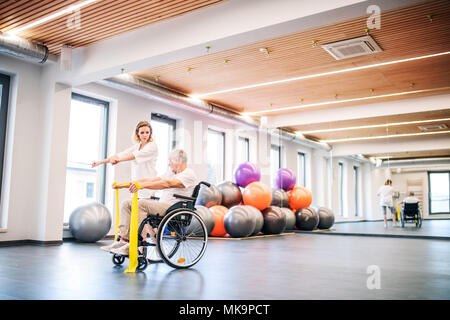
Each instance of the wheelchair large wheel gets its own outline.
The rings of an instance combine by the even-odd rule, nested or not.
[[[158,229],[157,240],[157,250],[163,260],[169,265],[175,268],[189,268],[198,262],[202,257],[206,249],[208,237],[207,229],[201,217],[193,211],[182,209],[167,214],[162,220]]]

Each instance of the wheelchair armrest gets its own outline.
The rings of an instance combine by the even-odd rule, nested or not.
[[[173,197],[186,200],[192,201],[196,201],[196,198],[191,197],[177,194],[173,194]]]

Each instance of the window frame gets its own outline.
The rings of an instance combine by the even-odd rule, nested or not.
[[[238,143],[242,142],[242,140],[245,144],[246,154],[246,160],[244,161],[249,162],[250,160],[250,139],[248,137],[238,136]]]
[[[434,173],[447,173],[449,178],[449,189],[448,191],[450,195],[450,170],[444,170],[442,171],[427,171],[428,179],[428,209],[429,215],[442,215],[442,214],[446,215],[450,214],[450,200],[449,203],[449,211],[447,212],[432,212],[431,209],[432,208],[431,205],[432,200],[431,199],[431,182],[430,175]]]
[[[107,158],[108,146],[109,119],[109,112],[110,104],[108,101],[102,100],[85,95],[74,92],[72,92],[71,99],[80,101],[86,103],[99,105],[104,107],[103,124],[103,130],[102,157],[103,159]],[[100,193],[99,191],[100,198],[99,202],[105,205],[106,191],[106,185],[105,187],[106,179],[106,166],[102,166],[101,169],[102,171],[100,179]]]
[[[9,105],[9,98],[11,78],[9,75],[3,74],[0,73],[0,83],[2,86],[0,105],[0,204],[2,197],[3,175],[3,170],[5,162],[6,146],[7,124],[8,113]]]
[[[159,113],[151,113],[151,121],[157,121],[165,123],[171,126],[173,131],[172,130],[173,136],[172,134],[171,150],[174,150],[176,146],[176,140],[175,133],[177,126],[177,120],[169,117],[169,116]]]

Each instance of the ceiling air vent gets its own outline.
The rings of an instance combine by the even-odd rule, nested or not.
[[[430,124],[432,125],[418,126],[418,128],[422,131],[431,131],[447,129],[448,128],[446,124]]]
[[[353,57],[381,52],[382,50],[371,36],[366,36],[350,39],[322,45],[322,48],[328,52],[332,56],[337,60],[340,60]]]

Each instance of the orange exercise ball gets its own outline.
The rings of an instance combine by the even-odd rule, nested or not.
[[[261,211],[267,208],[271,204],[272,200],[272,193],[270,188],[265,184],[261,182],[257,181],[251,183],[245,187],[243,194],[243,201],[245,205],[249,205],[254,207]]]
[[[214,219],[214,227],[212,231],[210,233],[211,236],[219,237],[223,237],[227,233],[225,229],[224,222],[224,217],[228,210],[228,208],[224,206],[218,205],[216,205],[209,208],[209,209],[213,215]]]
[[[289,205],[292,209],[297,210],[304,208],[309,207],[312,201],[312,196],[311,192],[307,189],[303,187],[298,186],[296,187],[295,187],[289,192],[288,197],[289,201]]]

